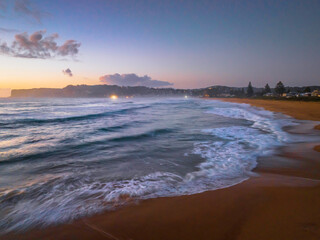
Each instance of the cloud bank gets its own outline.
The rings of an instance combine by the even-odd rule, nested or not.
[[[74,57],[78,54],[81,44],[74,40],[68,40],[63,44],[59,46],[56,41],[59,37],[57,33],[44,37],[46,31],[37,31],[30,35],[30,37],[27,33],[17,34],[15,35],[15,39],[10,46],[6,42],[0,43],[0,54],[14,57],[27,58],[35,58],[44,59],[55,58],[61,56],[65,57],[69,56]]]
[[[68,68],[66,70],[62,70],[63,74],[68,76],[70,77],[74,76],[73,75],[72,71]]]
[[[140,86],[153,87],[157,87],[172,86],[173,84],[169,82],[165,81],[154,80],[150,77],[146,75],[141,77],[133,73],[131,74],[121,74],[121,75],[117,73],[118,74],[109,75],[105,75],[100,77],[100,81],[109,85],[128,86]]]

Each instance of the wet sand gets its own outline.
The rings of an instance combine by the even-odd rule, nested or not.
[[[261,107],[267,110],[276,112],[280,112],[287,115],[291,116],[297,119],[304,120],[320,121],[320,102],[310,102],[298,101],[276,100],[253,99],[231,98],[218,98],[215,100],[238,103],[244,103],[249,104],[256,107]],[[320,129],[320,124],[317,128]]]
[[[268,239],[320,239],[320,153],[312,150],[316,144],[307,143],[292,145],[285,147],[274,156],[265,158],[260,158],[258,166],[254,171],[256,175],[240,184],[227,188],[193,195],[167,198],[160,198],[130,203],[126,206],[118,209],[78,220],[72,223],[40,229],[31,230],[23,233],[13,233],[0,237],[0,239],[135,239],[139,240],[150,239],[158,240],[181,239],[217,239],[221,240],[236,239],[257,239],[261,240]],[[317,113],[313,113],[304,119],[316,120]],[[301,133],[304,128],[290,130]],[[296,114],[306,116],[306,112]],[[305,106],[306,109],[315,109]],[[289,111],[293,111],[293,105]],[[312,131],[310,128],[305,131]],[[281,106],[282,110],[286,106]],[[296,111],[300,111],[298,106]]]

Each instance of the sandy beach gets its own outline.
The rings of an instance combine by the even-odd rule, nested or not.
[[[128,198],[128,205],[115,210],[77,220],[72,223],[32,230],[22,233],[13,233],[0,237],[0,239],[137,239],[141,240],[146,239],[217,239],[221,240],[236,239],[320,239],[320,176],[320,153],[313,150],[318,148],[316,143],[290,145],[282,148],[276,156],[260,158],[254,176],[240,184],[227,188],[193,195],[165,198],[152,199],[136,202]],[[246,103],[272,111],[281,112],[299,119],[316,121],[320,121],[320,103],[310,102],[296,102],[242,99],[224,99],[231,102]],[[313,124],[303,128],[299,126],[289,130],[296,132],[308,131],[319,135],[320,131],[315,129]]]
[[[220,98],[216,100],[238,103],[244,103],[249,104],[256,107],[261,107],[267,110],[276,112],[280,112],[287,115],[291,116],[297,119],[304,120],[320,121],[320,102],[311,102],[297,101],[275,100],[253,99],[231,98]],[[318,125],[318,130],[320,127]]]

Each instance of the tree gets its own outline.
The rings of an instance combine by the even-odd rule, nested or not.
[[[251,83],[250,81],[247,89],[247,96],[250,97],[254,94],[253,88]]]
[[[271,89],[269,85],[267,84],[266,84],[264,89],[264,93],[271,93]]]
[[[279,94],[280,96],[285,92],[285,88],[282,82],[280,81],[276,84],[275,91],[275,92]]]
[[[311,91],[310,87],[306,87],[304,90],[305,93],[310,92],[311,92]]]

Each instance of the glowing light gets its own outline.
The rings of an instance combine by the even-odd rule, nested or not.
[[[187,99],[189,97],[186,95],[183,97]]]
[[[130,98],[128,97],[130,96],[126,96],[126,99]]]
[[[111,95],[110,98],[114,100],[119,98],[118,97],[117,95],[116,95]]]

